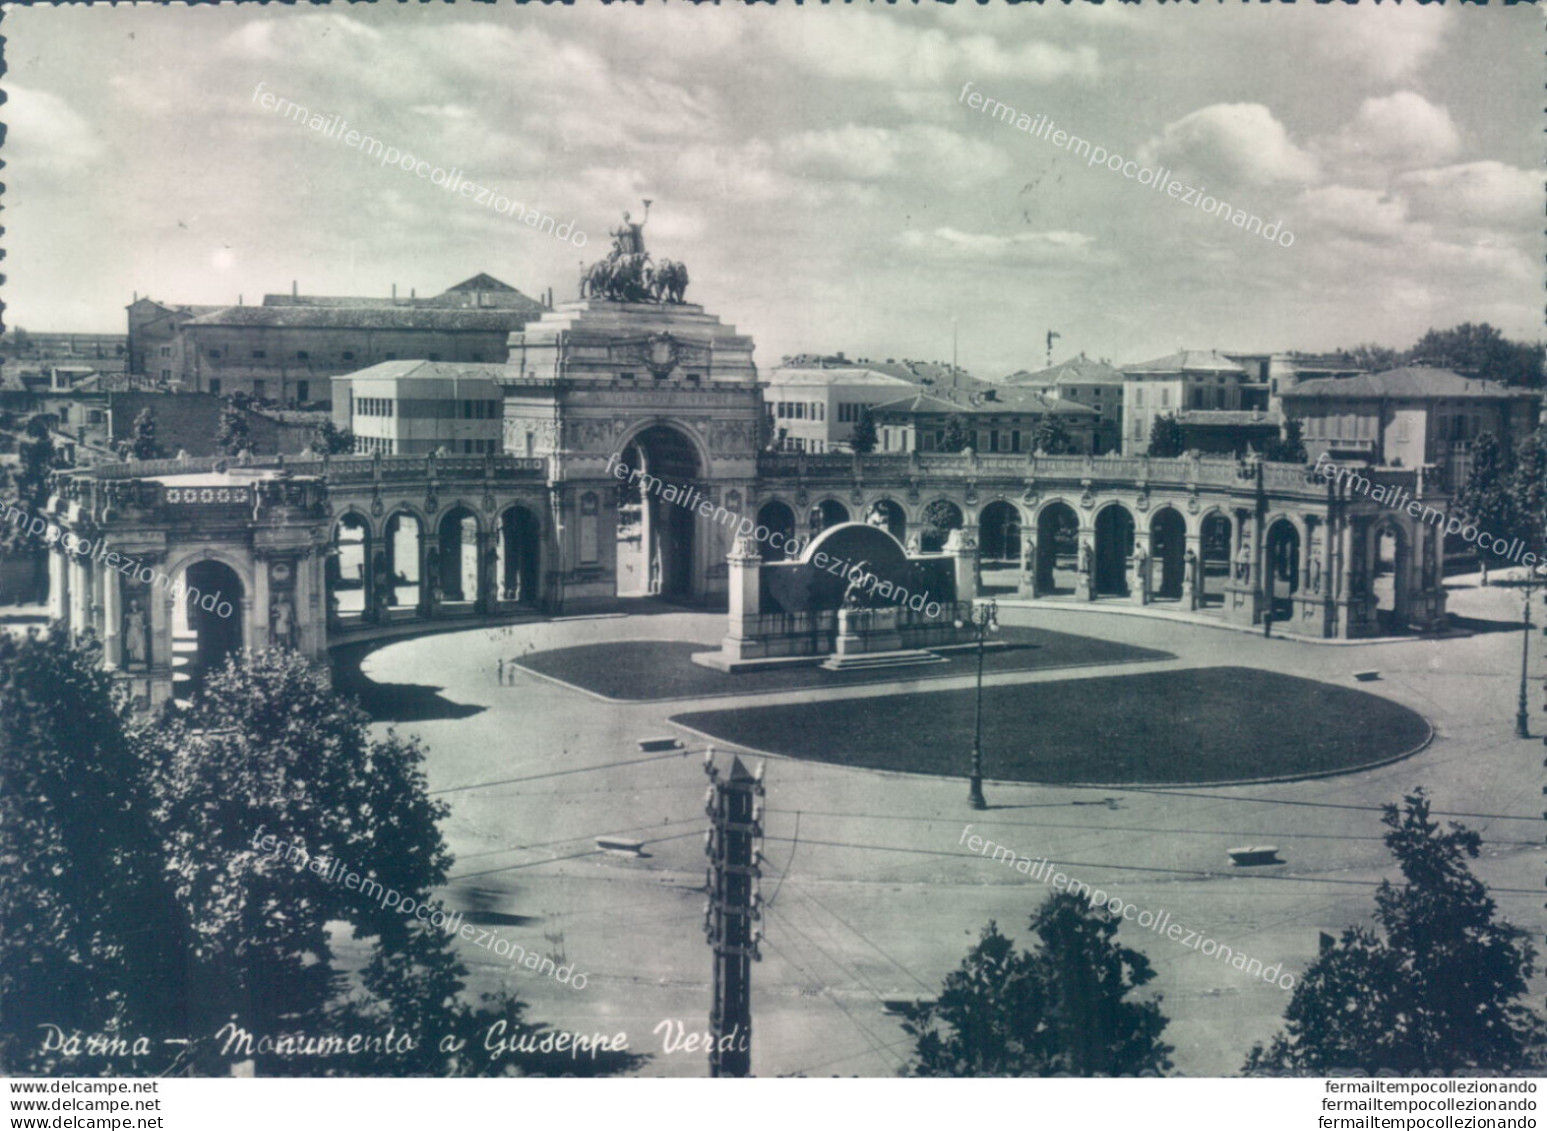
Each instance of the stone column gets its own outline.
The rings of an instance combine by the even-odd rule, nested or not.
[[[959,602],[969,602],[975,599],[978,591],[977,584],[979,551],[974,532],[964,529],[950,531],[943,552],[954,557],[954,576],[956,591],[955,599]]]
[[[70,615],[70,590],[68,560],[63,550],[55,548],[49,551],[50,587],[49,609],[51,618],[67,623]]]
[[[69,626],[72,637],[78,637],[84,632],[89,622],[89,578],[82,560],[77,555],[68,554],[69,591],[70,595]]]
[[[254,578],[253,593],[243,595],[244,617],[250,607],[252,614],[248,621],[251,626],[251,635],[247,641],[247,646],[255,651],[270,647],[270,559],[265,555],[255,554],[253,558]]]
[[[1096,543],[1094,526],[1086,521],[1089,516],[1084,516],[1076,532],[1076,567],[1077,573],[1075,595],[1076,600],[1090,602],[1096,600],[1095,569],[1095,551]]]
[[[153,683],[157,672],[168,688],[167,695],[171,693],[173,655],[171,645],[171,618],[173,597],[170,586],[164,588],[153,583],[148,591],[150,648],[149,667],[153,675]],[[139,559],[144,565],[152,565],[152,559],[142,554]]]
[[[305,549],[296,559],[294,575],[294,634],[297,650],[309,658],[316,659],[321,655],[326,632],[326,619],[323,600],[324,579],[322,575],[325,559],[324,550],[316,546]]]
[[[1190,611],[1195,611],[1201,607],[1204,582],[1203,542],[1201,533],[1190,533],[1186,536],[1183,560],[1183,606]],[[1193,555],[1190,566],[1187,557],[1188,553]]]
[[[722,651],[729,660],[759,659],[767,653],[760,624],[761,608],[761,559],[757,542],[751,535],[737,538],[727,559],[728,573],[728,631],[722,643]]]
[[[107,670],[119,670],[123,664],[121,629],[122,620],[120,574],[116,569],[109,569],[104,572],[103,582],[104,634],[104,665]]]

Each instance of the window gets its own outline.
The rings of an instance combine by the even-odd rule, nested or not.
[[[266,359],[266,350],[258,349],[254,349],[251,353],[252,359]]]
[[[702,379],[702,374],[693,372],[689,372],[684,376],[688,382],[700,382]]]
[[[221,356],[221,351],[217,349],[210,349],[208,352],[208,358],[219,360]]]
[[[302,350],[298,350],[296,354],[296,359],[299,361],[304,361],[309,360],[309,355],[308,351]]]
[[[397,359],[397,354],[394,352],[388,352],[384,354],[384,359],[388,361]]]
[[[353,351],[343,351],[340,358],[344,361],[351,361],[355,360],[355,355]]]
[[[266,397],[266,381],[263,379],[255,379],[253,383],[253,397],[260,399]]]
[[[160,371],[161,379],[164,381],[170,381],[171,377],[171,370],[164,368]]]
[[[220,379],[210,379],[208,383],[208,389],[211,394],[220,394],[222,383]]]
[[[296,388],[296,397],[297,401],[304,402],[309,400],[309,381],[297,381]]]
[[[816,419],[825,422],[825,403],[818,402],[815,406],[817,414]]]
[[[171,348],[167,346],[162,346],[159,351],[159,356],[163,358],[171,358]]]
[[[1017,453],[1021,452],[1021,434],[1019,430],[1012,430],[1010,434],[1010,452]]]
[[[1161,391],[1161,408],[1170,407],[1170,388],[1163,388]]]
[[[619,374],[620,379],[630,381],[637,380],[637,372],[627,371]]]
[[[432,362],[438,362],[442,360],[440,352],[432,352],[428,354],[428,360]]]
[[[1136,387],[1134,391],[1133,403],[1135,408],[1142,408],[1144,403],[1143,391],[1142,387]]]

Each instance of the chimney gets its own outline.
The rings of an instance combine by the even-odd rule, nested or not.
[[[392,299],[395,304],[397,300],[397,287],[396,283],[392,283]]]
[[[411,288],[410,296],[412,301],[416,297],[416,288]]]
[[[244,305],[244,300],[243,295],[239,293],[238,300],[238,305],[240,306]]]
[[[292,298],[298,298],[298,280],[293,280],[292,285]]]

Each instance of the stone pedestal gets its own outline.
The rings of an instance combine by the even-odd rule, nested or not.
[[[973,533],[964,529],[958,529],[950,532],[944,547],[944,553],[954,558],[955,599],[959,601],[973,601],[978,593],[978,545]]]
[[[902,649],[902,641],[899,629],[899,610],[895,608],[878,608],[874,609],[841,609],[838,613],[838,630],[835,641],[834,655],[840,657],[879,652],[894,652]]]

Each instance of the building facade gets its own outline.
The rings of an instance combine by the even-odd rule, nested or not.
[[[1124,377],[1122,450],[1125,455],[1142,455],[1148,452],[1152,425],[1157,416],[1173,416],[1182,411],[1240,411],[1248,406],[1243,403],[1243,387],[1251,383],[1248,371],[1239,363],[1212,351],[1184,350],[1158,359],[1121,367]]]
[[[864,412],[899,397],[916,388],[907,381],[864,366],[782,366],[771,371],[763,391],[768,433],[775,451],[818,453],[848,451],[851,434]]]
[[[1092,409],[1095,414],[1093,450],[1097,455],[1121,450],[1125,377],[1122,372],[1104,361],[1093,361],[1082,354],[1057,365],[1034,372],[1021,371],[1004,378],[1003,384],[1032,391],[1048,399],[1068,401]]]
[[[1486,431],[1510,448],[1537,426],[1542,406],[1542,392],[1514,388],[1436,368],[1407,367],[1381,373],[1303,381],[1280,393],[1286,415],[1301,422],[1307,454],[1315,462],[1325,453],[1329,459],[1365,463],[1377,467],[1435,468],[1446,489],[1454,490],[1464,483],[1470,470],[1472,445]]]
[[[952,397],[921,392],[878,406],[872,413],[879,433],[879,452],[949,452],[954,425],[965,429],[967,445],[982,453],[1028,453],[1034,450],[1037,427],[1046,419],[1055,419],[1061,424],[1074,451],[1090,454],[1095,444],[1096,412],[1091,408],[1066,400],[1048,399],[1024,388],[988,388],[979,393]]]
[[[332,408],[335,425],[352,430],[357,454],[411,455],[438,452],[451,455],[481,455],[501,452],[502,393],[497,379],[503,374],[503,366],[419,361],[391,361],[332,379]]]

